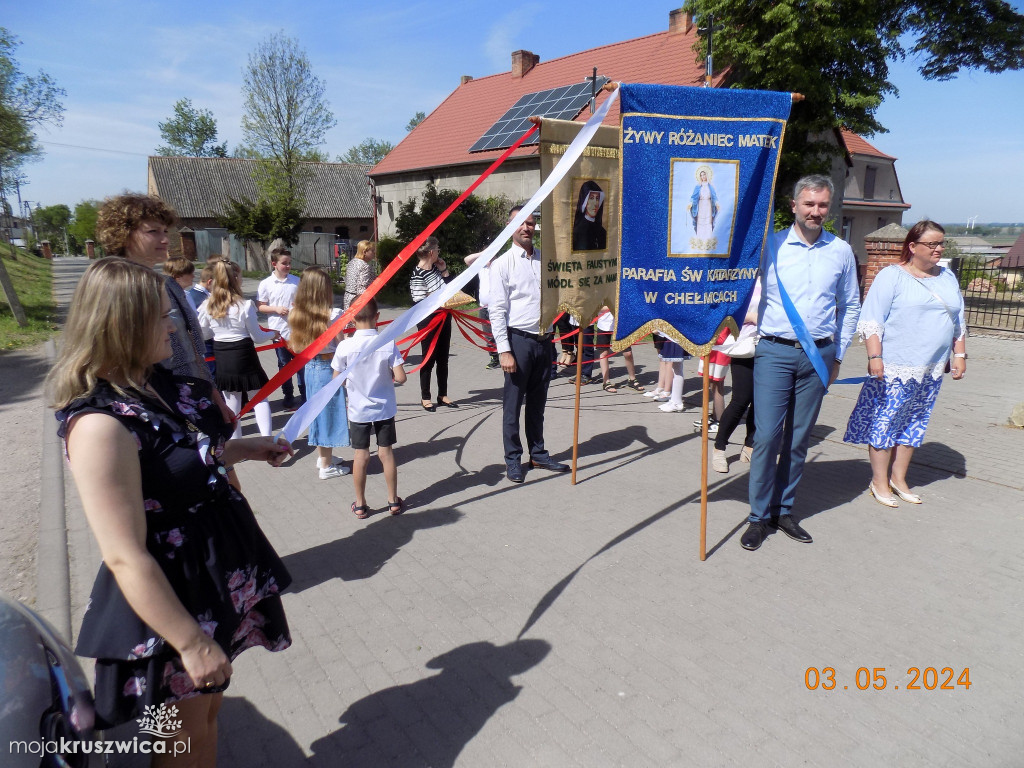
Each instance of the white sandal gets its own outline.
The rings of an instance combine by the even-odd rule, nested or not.
[[[903,501],[913,504],[922,504],[922,499],[919,495],[906,491],[907,492],[902,491],[890,482],[889,485],[890,489]]]
[[[873,480],[869,485],[869,492],[876,502],[884,506],[892,508],[897,508],[899,504],[898,500],[892,496],[882,496],[875,491],[873,484]]]

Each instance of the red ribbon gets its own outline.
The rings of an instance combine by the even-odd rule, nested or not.
[[[479,177],[433,221],[403,249],[370,285],[326,331],[305,349],[295,355],[294,359],[265,384],[239,413],[239,418],[249,411],[258,403],[265,399],[329,344],[352,320],[359,311],[397,272],[426,239],[445,221],[447,217],[527,139],[539,129],[535,125],[500,155],[483,174]]]

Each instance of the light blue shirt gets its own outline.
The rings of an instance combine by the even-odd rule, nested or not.
[[[801,240],[792,228],[773,234],[778,245],[777,270],[768,266],[767,248],[763,256],[761,268],[762,293],[758,308],[758,331],[760,336],[775,336],[796,340],[796,335],[783,306],[778,286],[779,278],[813,339],[836,338],[836,359],[842,359],[854,336],[860,311],[860,296],[855,255],[847,242],[824,230],[813,245],[809,246]]]
[[[924,374],[940,379],[954,343],[966,334],[963,300],[957,278],[950,270],[943,268],[938,276],[917,278],[899,265],[891,265],[880,271],[872,283],[864,303],[858,327],[862,337],[877,336],[881,343],[885,378],[923,381]]]

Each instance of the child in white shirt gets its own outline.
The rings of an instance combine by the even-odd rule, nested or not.
[[[356,498],[350,507],[357,518],[364,519],[370,515],[365,493],[371,431],[375,434],[389,496],[388,508],[391,515],[401,514],[404,508],[403,501],[397,494],[397,470],[392,447],[396,443],[395,416],[397,412],[395,386],[403,384],[407,378],[403,365],[404,361],[393,341],[363,356],[347,373],[345,384],[348,397],[349,436],[354,453],[352,472]],[[371,298],[354,317],[356,332],[339,343],[331,365],[337,376],[347,368],[354,357],[372,342],[377,333],[376,329],[379,313],[376,301]]]

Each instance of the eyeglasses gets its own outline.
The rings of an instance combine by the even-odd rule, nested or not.
[[[934,241],[930,242],[920,241],[916,244],[922,245],[932,251],[936,250],[939,248],[944,248],[944,241]]]

